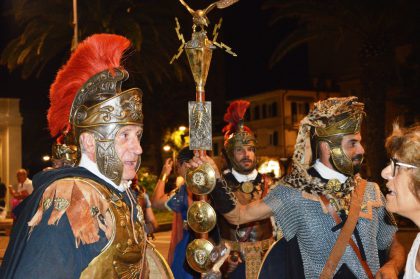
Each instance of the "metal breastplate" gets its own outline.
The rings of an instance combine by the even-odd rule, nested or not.
[[[135,242],[133,234],[132,225],[130,219],[130,209],[124,201],[117,194],[113,193],[104,186],[90,180],[88,184],[91,184],[95,190],[99,192],[102,198],[106,199],[110,204],[109,208],[112,218],[112,224],[107,224],[113,227],[112,235],[108,242],[97,257],[93,259],[82,273],[80,277],[85,279],[92,278],[148,278],[148,269],[146,257],[146,242],[143,224],[138,221],[143,219],[141,210],[138,213],[139,217],[135,216],[134,219],[138,243]]]
[[[242,241],[240,242],[249,241],[254,242],[259,241],[273,237],[273,228],[271,222],[269,218],[259,221],[252,222],[241,225],[238,227],[229,223],[223,216],[218,216],[218,224],[220,231],[221,237],[228,240],[235,241]],[[236,186],[234,181],[227,180],[227,184],[230,189],[238,202],[243,205],[245,205],[257,200],[263,199],[263,187],[262,183],[256,187],[257,189],[251,193],[244,193],[237,184]]]

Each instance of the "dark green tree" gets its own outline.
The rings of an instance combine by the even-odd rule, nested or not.
[[[125,86],[135,85],[141,87],[144,92],[143,99],[145,115],[145,135],[143,139],[143,146],[150,146],[151,150],[145,152],[156,169],[161,162],[152,158],[161,158],[160,149],[164,128],[171,120],[178,119],[175,108],[179,107],[186,108],[185,89],[179,94],[175,91],[185,88],[185,84],[193,84],[187,60],[181,58],[177,63],[169,64],[172,55],[176,53],[180,44],[175,32],[175,15],[179,18],[182,24],[183,32],[190,32],[191,20],[190,15],[178,1],[168,0],[139,1],[133,0],[78,0],[78,37],[80,41],[95,33],[113,33],[125,36],[131,40],[132,47],[127,54],[130,58],[122,62],[132,75]],[[39,78],[46,66],[57,68],[67,60],[71,52],[73,36],[73,4],[71,0],[13,0],[11,9],[4,14],[13,19],[19,30],[16,37],[11,40],[2,51],[0,63],[6,66],[10,71],[19,70],[23,79],[35,75]]]
[[[365,133],[364,138],[370,175],[375,181],[381,181],[380,174],[382,168],[386,162],[386,154],[384,149],[385,127],[385,115],[386,95],[390,87],[397,86],[396,77],[395,48],[400,45],[409,42],[418,37],[418,25],[419,5],[417,0],[389,0],[379,1],[347,0],[325,0],[321,1],[303,0],[273,0],[265,2],[264,8],[272,13],[272,24],[280,24],[286,19],[295,19],[298,23],[298,27],[285,38],[280,41],[271,58],[271,65],[278,63],[288,52],[298,46],[316,40],[322,40],[326,39],[337,42],[330,45],[330,49],[323,49],[328,53],[343,44],[349,43],[348,39],[357,40],[357,46],[353,51],[359,59],[359,69],[354,73],[358,78],[362,86],[361,99],[365,103],[367,115],[365,123]]]

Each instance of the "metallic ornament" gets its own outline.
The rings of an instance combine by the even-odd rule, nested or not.
[[[330,192],[340,192],[341,190],[341,184],[339,180],[337,179],[329,179],[326,185],[326,189]]]
[[[145,222],[144,215],[143,211],[140,205],[136,205],[137,213],[137,219],[139,222],[143,223]]]
[[[193,194],[200,195],[205,195],[210,193],[214,189],[216,182],[215,172],[209,163],[205,163],[196,168],[188,170],[186,177],[186,184]]]
[[[174,279],[174,275],[173,275],[170,267],[164,258],[154,246],[148,244],[146,250],[146,257],[148,265],[149,271],[149,278],[162,279]]]
[[[339,171],[344,174],[349,176],[353,176],[355,174],[354,172],[354,168],[352,160],[346,155],[342,148],[340,143],[340,146],[334,147],[336,146],[330,146],[331,150],[331,157],[334,165],[337,169]]]
[[[45,211],[50,208],[50,205],[51,207],[53,201],[52,200],[51,198],[47,198],[47,199],[43,201],[43,210]]]
[[[212,207],[207,202],[201,201],[195,201],[189,208],[187,214],[187,221],[190,228],[194,231],[198,233],[206,233],[210,231],[215,227],[216,223],[216,213]]]
[[[196,150],[212,150],[212,131],[211,108],[211,102],[201,102],[191,101],[188,103],[189,113],[189,122],[190,148]]]
[[[252,182],[246,181],[248,182],[243,182],[241,185],[241,191],[247,194],[252,193],[254,190],[254,184]]]
[[[60,197],[56,197],[55,199],[54,197],[54,209],[55,209],[59,211],[63,211],[67,209],[70,204],[70,202],[66,199]]]
[[[333,136],[341,135],[354,134],[360,132],[361,124],[364,114],[361,112],[357,112],[359,113],[351,114],[345,118],[332,124],[325,127],[315,127],[315,134],[320,138],[327,138]]]
[[[89,132],[95,135],[96,152],[97,156],[96,158],[99,171],[117,185],[119,185],[122,178],[123,164],[116,154],[114,143],[115,137],[120,128],[126,125],[137,125],[142,126],[143,122],[142,105],[142,91],[137,88],[133,88],[123,91],[121,89],[122,82],[128,79],[128,72],[121,68],[113,68],[112,71],[106,70],[95,75],[88,80],[78,92],[72,104],[70,115],[70,120],[76,144],[78,144],[80,135],[84,132]],[[139,156],[136,167],[140,167],[140,158]]]
[[[205,239],[196,239],[188,244],[186,252],[186,257],[187,261],[191,268],[200,273],[204,273],[209,271],[212,267],[213,264],[210,258],[211,253],[215,246],[209,241]]]

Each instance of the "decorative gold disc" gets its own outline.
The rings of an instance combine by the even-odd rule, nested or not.
[[[341,190],[341,184],[339,180],[337,179],[331,179],[329,180],[328,181],[326,187],[330,192],[340,192]]]
[[[241,184],[241,188],[242,192],[249,194],[249,193],[253,192],[254,188],[254,184],[253,183],[248,181],[249,182],[244,182]]]
[[[207,202],[201,201],[195,201],[189,208],[187,214],[187,220],[188,224],[192,230],[198,233],[206,233],[212,230],[216,224],[216,213],[212,207]]]
[[[205,239],[196,239],[188,244],[186,251],[186,257],[187,261],[191,268],[200,273],[204,273],[209,271],[212,267],[213,263],[210,259],[210,255],[214,247],[214,245],[209,241]]]
[[[191,190],[191,192],[197,195],[205,195],[210,193],[214,188],[216,183],[215,172],[209,163],[205,163],[196,168],[188,170],[186,176],[186,183],[187,187]]]

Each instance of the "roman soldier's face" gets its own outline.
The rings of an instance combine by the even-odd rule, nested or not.
[[[241,146],[235,146],[234,149],[233,153],[235,162],[237,166],[241,168],[238,172],[246,174],[252,172],[255,168],[256,164],[255,147],[250,145],[245,145]]]
[[[352,162],[354,171],[355,174],[359,172],[360,171],[363,158],[365,151],[361,143],[362,138],[360,133],[356,133],[358,134],[352,134],[343,136],[342,143],[342,149],[347,156]]]
[[[140,159],[143,150],[140,144],[140,141],[143,129],[137,125],[128,125],[121,128],[117,133],[115,139],[115,149],[117,154],[119,158],[123,164],[123,169],[122,180],[130,180],[134,178],[136,174],[136,170],[137,163]]]

